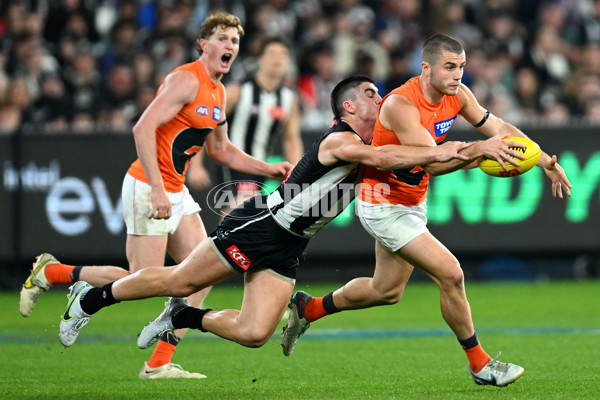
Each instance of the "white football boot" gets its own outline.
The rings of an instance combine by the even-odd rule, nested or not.
[[[179,310],[185,307],[189,307],[189,304],[185,298],[171,297],[166,303],[163,311],[157,318],[146,325],[143,329],[138,338],[137,345],[140,349],[145,349],[151,346],[158,341],[163,334],[170,331],[173,331],[174,329],[171,319],[174,312]]]
[[[80,329],[88,323],[90,315],[84,312],[81,307],[81,298],[93,287],[84,281],[79,281],[70,287],[70,292],[68,296],[68,303],[67,308],[64,314],[61,318],[60,325],[60,332],[59,334],[61,343],[66,347],[70,347],[77,339]]]
[[[282,346],[284,355],[289,356],[294,350],[299,337],[310,327],[310,323],[307,322],[304,315],[304,308],[306,304],[313,297],[307,293],[302,291],[298,291],[292,296],[289,307],[290,307],[290,311],[287,324],[283,329],[281,346]]]
[[[25,317],[28,317],[31,313],[38,299],[45,291],[49,290],[52,286],[48,281],[45,275],[45,269],[47,265],[56,264],[60,263],[51,254],[43,253],[36,257],[36,261],[33,265],[31,273],[27,279],[20,292],[20,300],[19,305],[21,314]]]
[[[473,380],[479,385],[489,385],[503,387],[515,382],[524,372],[523,368],[517,365],[509,363],[503,363],[497,360],[502,355],[500,351],[497,356],[489,362],[483,369],[476,373],[470,370]]]
[[[202,379],[207,377],[200,373],[193,373],[186,371],[178,364],[170,363],[154,368],[148,366],[147,362],[144,362],[144,367],[140,370],[139,377],[141,379],[172,379],[176,378],[193,379]]]

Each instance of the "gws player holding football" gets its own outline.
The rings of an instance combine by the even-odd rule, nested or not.
[[[461,151],[470,161],[455,159],[445,163],[432,163],[422,168],[385,171],[367,167],[363,179],[363,185],[358,202],[359,217],[364,227],[376,240],[376,266],[373,277],[354,279],[337,290],[319,298],[312,298],[308,293],[298,292],[292,297],[290,317],[283,336],[284,354],[289,355],[294,349],[297,339],[308,327],[309,323],[334,312],[399,303],[414,266],[423,271],[436,282],[440,290],[440,303],[443,317],[458,339],[468,358],[471,375],[477,384],[506,386],[520,377],[524,371],[522,367],[492,359],[483,349],[476,335],[465,291],[463,271],[454,255],[429,232],[426,226],[426,197],[429,175],[445,174],[474,164],[476,159],[483,155],[489,158],[511,160],[518,156],[497,146],[508,136],[525,136],[519,129],[491,114],[480,106],[473,94],[461,81],[466,60],[464,49],[460,43],[447,35],[434,35],[425,42],[422,52],[422,73],[383,98],[374,132],[373,146],[395,145],[434,146],[445,139],[450,125],[459,114],[489,138]],[[563,190],[570,196],[570,184],[556,157],[543,153],[538,164],[552,181],[553,196],[563,198]],[[390,193],[377,193],[378,183],[388,185]]]

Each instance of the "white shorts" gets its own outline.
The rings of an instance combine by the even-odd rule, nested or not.
[[[172,204],[172,216],[168,219],[150,219],[149,216],[152,210],[151,195],[151,188],[149,184],[134,178],[127,173],[123,181],[122,192],[123,214],[127,230],[127,234],[131,235],[150,236],[165,236],[175,232],[183,216],[198,213],[201,209],[197,202],[193,199],[186,187],[179,193],[166,192]]]
[[[425,201],[418,206],[408,206],[393,204],[372,204],[357,199],[358,215],[361,222],[366,231],[379,242],[391,251],[395,252],[420,235],[428,231],[426,226],[427,220],[427,209]]]

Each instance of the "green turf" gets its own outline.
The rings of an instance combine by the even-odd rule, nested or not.
[[[208,380],[140,381],[136,374],[151,352],[136,349],[136,336],[145,322],[155,317],[162,307],[162,300],[155,299],[124,303],[98,313],[82,331],[78,343],[66,350],[58,342],[58,319],[66,303],[66,287],[56,288],[42,297],[30,318],[22,318],[18,312],[18,293],[0,291],[0,351],[2,362],[0,373],[0,398],[82,399],[416,399],[598,399],[600,391],[600,281],[547,283],[468,283],[467,290],[479,336],[485,349],[493,356],[500,350],[504,351],[501,359],[521,364],[527,370],[520,380],[506,388],[480,387],[471,382],[466,365],[466,357],[440,317],[437,288],[431,283],[410,283],[400,305],[337,314],[314,323],[290,357],[283,357],[276,337],[260,349],[248,349],[207,334],[192,331],[180,344],[174,360],[189,370],[206,373]],[[222,286],[212,290],[208,305],[216,309],[238,307],[241,297],[240,287]],[[301,285],[297,288],[321,295],[337,287],[333,285]]]

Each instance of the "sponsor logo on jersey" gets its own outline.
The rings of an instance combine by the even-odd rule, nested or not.
[[[453,122],[456,118],[456,116],[454,117],[444,121],[436,122],[434,124],[435,132],[435,136],[438,137],[444,136],[448,131],[452,125]]]
[[[196,108],[196,113],[201,116],[204,117],[208,116],[209,114],[209,107],[205,105],[201,105]]]
[[[236,245],[232,245],[226,250],[231,259],[241,268],[246,271],[250,266],[252,262],[249,258],[242,253]]]
[[[221,113],[221,109],[218,107],[214,106],[213,109],[213,114],[212,116],[213,120],[219,121],[220,119]]]

